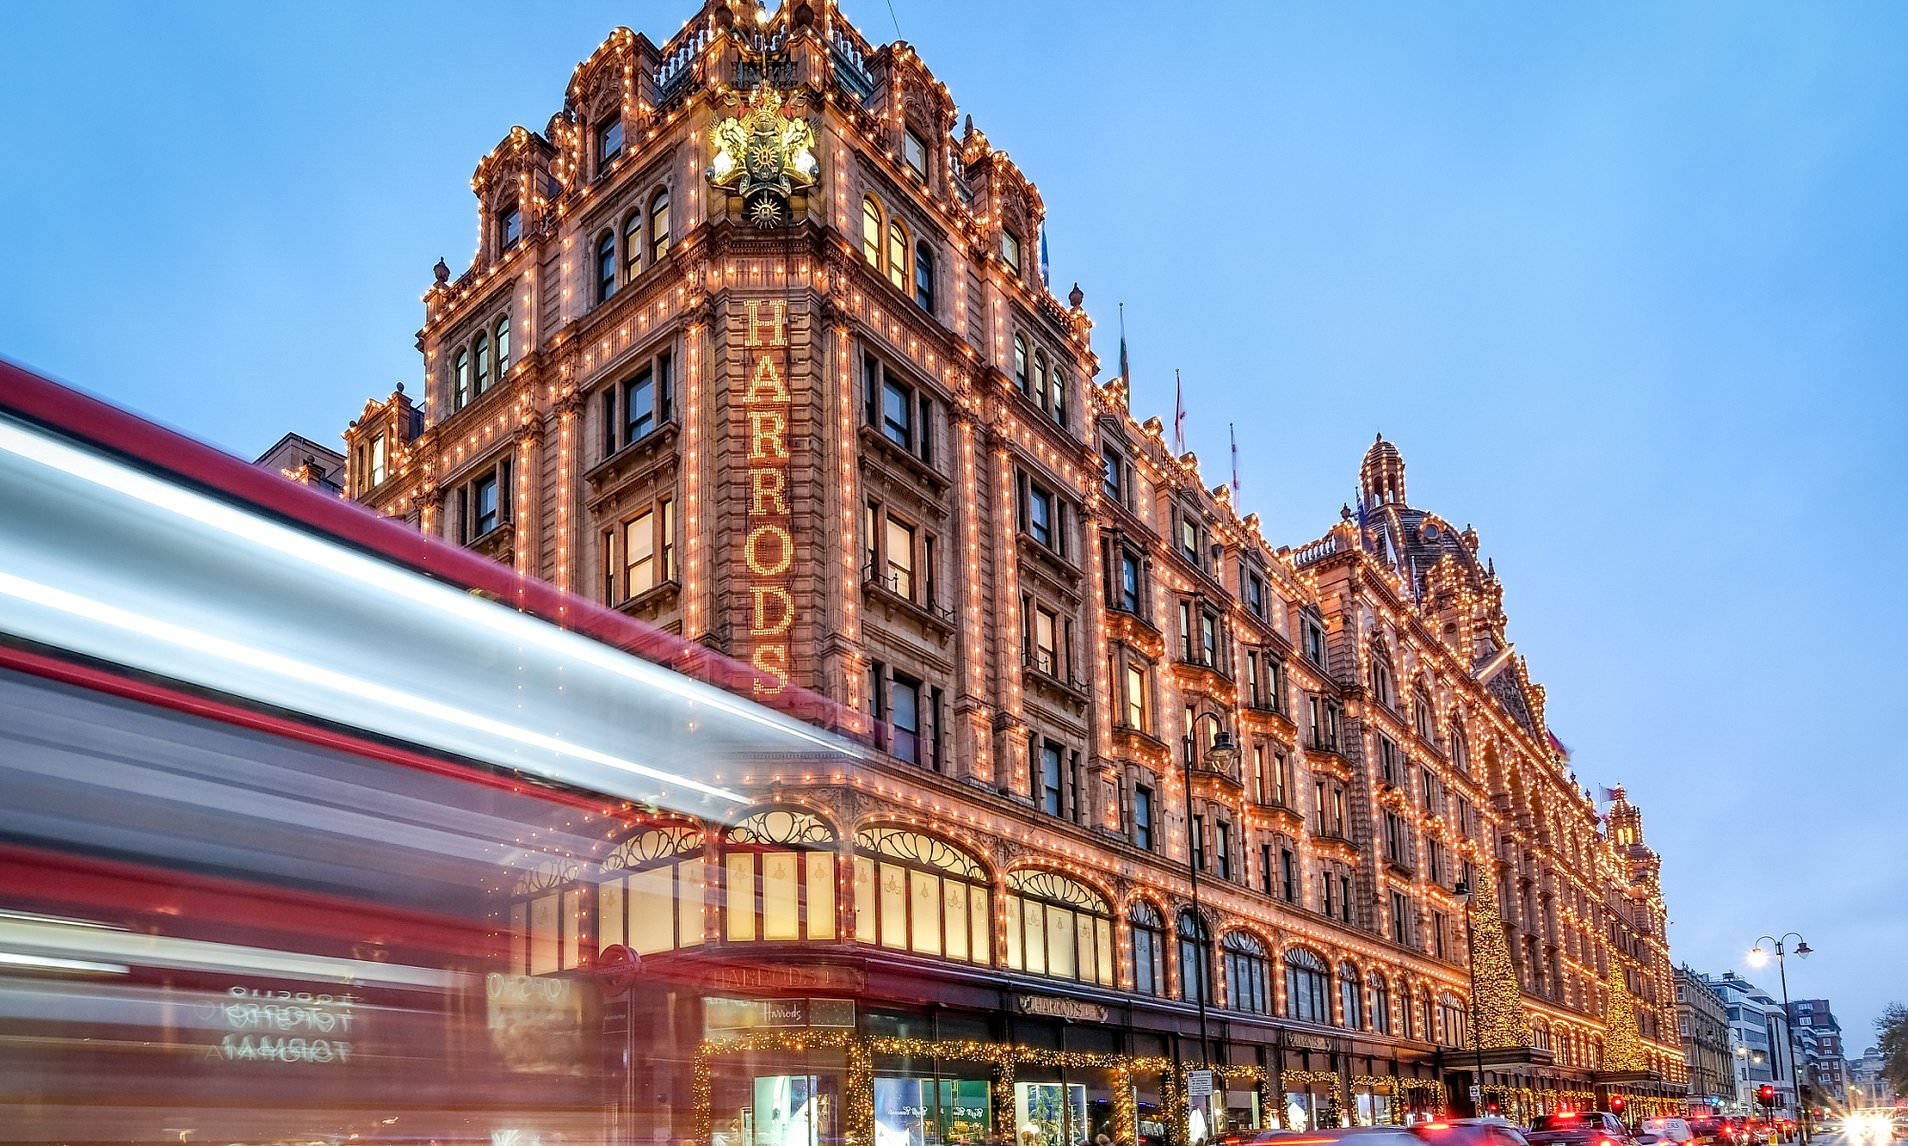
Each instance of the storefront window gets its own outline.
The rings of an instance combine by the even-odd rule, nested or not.
[[[1361,979],[1356,965],[1348,961],[1341,964],[1339,972],[1340,1013],[1343,1026],[1355,1030],[1362,1030],[1364,1026],[1361,985]]]
[[[605,861],[605,878],[596,884],[597,945],[625,944],[641,955],[701,944],[703,937],[703,836],[697,829],[676,825],[647,829],[624,840]]]
[[[1090,1142],[1086,1086],[1080,1083],[1035,1081],[1015,1083],[1016,1146],[1073,1146],[1084,1139]]]
[[[992,964],[990,894],[984,869],[971,856],[934,837],[897,828],[869,828],[857,833],[855,863],[855,935],[860,942],[983,964]]]
[[[1445,993],[1439,996],[1438,1005],[1442,1025],[1443,1045],[1454,1047],[1462,1047],[1467,1045],[1468,1039],[1466,1032],[1466,1016],[1463,1002],[1452,993]]]
[[[1181,997],[1186,1001],[1210,1004],[1212,1000],[1211,942],[1203,922],[1188,910],[1180,914],[1178,922],[1178,944]]]
[[[1305,948],[1292,948],[1285,955],[1286,1016],[1293,1019],[1322,1024],[1331,1021],[1327,991],[1327,972],[1324,964],[1317,954]]]
[[[1387,981],[1383,974],[1374,970],[1369,977],[1371,1004],[1372,1028],[1382,1034],[1391,1034],[1392,1027],[1389,990]]]
[[[1078,882],[1050,871],[1030,870],[1009,873],[1005,908],[1007,917],[1005,959],[1008,968],[1105,985],[1113,984],[1112,919],[1109,905],[1099,895]]]
[[[1228,1004],[1232,1009],[1262,1014],[1269,1013],[1270,997],[1268,978],[1268,963],[1263,946],[1256,938],[1244,932],[1235,931],[1227,933],[1222,941]]]
[[[1371,1084],[1360,1083],[1354,1086],[1355,1117],[1357,1125],[1366,1126],[1400,1124],[1401,1120],[1394,1094],[1394,1089],[1389,1083]]]
[[[875,1146],[982,1146],[992,1133],[990,1083],[985,1079],[945,1079],[877,1076],[874,1082]]]
[[[836,836],[818,817],[804,811],[779,809],[753,813],[730,829],[725,838],[723,932],[729,941],[831,939],[836,937],[835,898]]]

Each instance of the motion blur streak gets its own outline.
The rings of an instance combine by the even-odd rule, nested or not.
[[[641,660],[263,516],[178,486],[10,419],[0,423],[0,543],[0,629],[28,640],[350,727],[640,803],[722,819],[745,802],[719,780],[721,764],[745,750],[821,753],[848,762],[854,750],[828,734]],[[638,747],[667,755],[669,766],[630,754]]]

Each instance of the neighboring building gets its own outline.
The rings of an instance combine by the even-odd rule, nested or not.
[[[653,976],[600,1013],[606,1040],[644,1035],[624,1092],[646,1136],[707,1139],[710,1126],[807,1124],[820,1136],[885,1141],[948,1101],[965,1111],[947,1146],[1026,1124],[1037,1105],[1042,1146],[1145,1133],[1177,1140],[1225,1125],[1387,1121],[1463,1098],[1473,1079],[1464,880],[1476,893],[1485,1096],[1517,1116],[1626,1094],[1635,1113],[1680,1107],[1686,1092],[1656,856],[1620,792],[1604,825],[1545,723],[1545,695],[1508,639],[1502,587],[1474,532],[1408,502],[1400,453],[1381,439],[1362,464],[1363,505],[1309,544],[1282,548],[1128,403],[1127,379],[1097,376],[1081,290],[1056,299],[1041,269],[1042,198],[1013,162],[974,128],[908,44],[870,45],[827,0],[798,0],[773,14],[711,0],[664,46],[621,28],[578,68],[544,132],[515,127],[476,168],[479,251],[456,278],[442,262],[424,301],[425,400],[376,399],[347,432],[350,495],[387,514],[754,666],[753,694],[773,704],[796,686],[840,703],[843,730],[872,746],[864,776],[738,769],[762,806],[736,823],[637,822],[611,858],[584,856],[564,887],[524,885],[504,908],[525,974],[570,972],[609,942],[635,946]],[[765,1091],[747,1039],[703,1038],[788,993],[807,1009],[777,1019],[778,1076],[809,1080]],[[1182,1068],[1202,1061],[1202,1027],[1222,1072],[1211,1105],[1186,1100]]]
[[[1722,996],[1709,986],[1703,977],[1685,965],[1675,971],[1678,1025],[1689,1073],[1689,1094],[1691,1101],[1719,1109],[1737,1099],[1728,1007]]]
[[[1884,1073],[1887,1058],[1879,1052],[1879,1048],[1871,1046],[1858,1058],[1849,1060],[1847,1064],[1848,1103],[1857,1107],[1894,1105],[1903,1101],[1905,1097],[1897,1093]]]
[[[1735,1100],[1739,1112],[1752,1113],[1758,1109],[1755,1094],[1764,1082],[1774,1087],[1779,1109],[1794,1110],[1798,1093],[1791,1072],[1791,1052],[1799,1070],[1802,1059],[1800,1049],[1790,1045],[1791,1028],[1781,1004],[1763,990],[1734,972],[1727,972],[1718,978],[1703,976],[1704,982],[1723,999],[1729,1016],[1731,1047],[1734,1060]]]
[[[1845,1102],[1848,1081],[1846,1054],[1840,1026],[1827,999],[1792,1000],[1789,1010],[1790,1019],[1802,1043],[1806,1056],[1803,1082],[1812,1090],[1810,1101],[1814,1104],[1834,1103],[1838,1105]]]
[[[287,433],[254,461],[255,465],[282,473],[286,477],[339,494],[343,494],[346,475],[345,456],[337,451],[295,433]]]

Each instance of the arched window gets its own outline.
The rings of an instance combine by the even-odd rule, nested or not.
[[[1131,929],[1131,961],[1135,990],[1143,994],[1158,996],[1164,993],[1164,922],[1157,910],[1147,901],[1139,900],[1134,902],[1129,912],[1129,921]]]
[[[685,825],[646,828],[623,840],[604,862],[604,877],[596,885],[597,935],[599,947],[621,942],[641,955],[697,945],[703,941],[703,833]]]
[[[1047,403],[1047,382],[1048,364],[1044,351],[1036,350],[1034,354],[1034,360],[1031,395],[1036,403],[1044,408]]]
[[[1395,708],[1396,702],[1394,676],[1387,648],[1382,642],[1373,642],[1370,652],[1372,664],[1371,671],[1371,684],[1375,699],[1388,708]]]
[[[835,939],[836,836],[829,826],[811,813],[786,808],[755,812],[729,829],[724,840],[724,937],[730,941],[820,939]]]
[[[491,384],[491,347],[488,333],[480,332],[473,343],[475,366],[474,396],[480,396],[488,390]]]
[[[507,375],[511,362],[511,340],[510,317],[506,314],[499,318],[494,328],[494,334],[497,351],[497,373],[500,378]]]
[[[1244,932],[1235,931],[1226,933],[1222,941],[1224,968],[1229,1005],[1232,1009],[1266,1015],[1270,1011],[1269,963],[1263,946],[1256,937]]]
[[[1322,1024],[1330,1023],[1327,968],[1321,958],[1309,949],[1294,947],[1285,954],[1286,1018]]]
[[[650,265],[654,266],[666,256],[670,247],[670,205],[669,192],[665,189],[656,192],[650,202],[649,208],[651,243],[650,248]]]
[[[888,258],[887,273],[890,280],[896,288],[906,291],[909,286],[908,262],[909,238],[904,225],[899,219],[890,220],[888,231]]]
[[[1112,920],[1110,907],[1100,895],[1078,882],[1048,870],[1024,870],[1010,873],[1007,880],[1005,965],[1013,969],[1111,986],[1113,981]]]
[[[1342,1017],[1342,1025],[1352,1030],[1361,1030],[1365,1027],[1361,977],[1357,967],[1350,961],[1341,962],[1338,975],[1340,1012]]]
[[[470,400],[472,375],[469,352],[464,349],[459,349],[454,360],[452,409],[460,409]]]
[[[1443,1033],[1442,1044],[1449,1047],[1463,1047],[1469,1042],[1466,1030],[1467,1018],[1464,1005],[1458,997],[1448,991],[1438,996],[1438,1007]]]
[[[1369,984],[1371,1000],[1372,1029],[1378,1033],[1389,1035],[1392,1031],[1392,1024],[1388,981],[1382,973],[1374,970],[1369,976]]]
[[[588,953],[581,946],[583,889],[575,880],[580,866],[569,860],[549,856],[517,876],[508,908],[510,966],[513,973],[535,975],[547,974],[578,967]]]
[[[931,314],[935,311],[934,257],[931,249],[925,241],[916,242],[914,253],[914,295],[917,306]]]
[[[643,216],[641,210],[631,210],[625,217],[623,224],[623,273],[625,282],[633,281],[640,271],[642,254],[644,246],[643,235]]]
[[[614,295],[617,287],[617,256],[614,232],[606,230],[599,235],[595,245],[596,294],[598,303],[606,301]]]
[[[1190,911],[1183,911],[1178,918],[1178,950],[1181,998],[1189,1002],[1212,1003],[1211,941],[1203,922]]]
[[[1023,337],[1015,335],[1013,349],[1014,378],[1017,386],[1024,394],[1031,394],[1027,346]]]
[[[1463,727],[1454,721],[1452,726],[1450,752],[1451,761],[1455,769],[1461,773],[1469,774],[1468,746]]]
[[[862,249],[864,257],[870,265],[880,269],[881,263],[884,222],[881,210],[876,200],[871,196],[864,198],[862,209]]]
[[[856,938],[861,942],[988,965],[992,964],[990,894],[984,869],[972,857],[937,838],[902,829],[881,827],[864,829],[856,835],[855,876]]]

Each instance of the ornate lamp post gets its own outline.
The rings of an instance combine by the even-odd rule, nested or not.
[[[1796,1068],[1789,997],[1786,981],[1785,942],[1791,938],[1796,940],[1794,953],[1805,959],[1813,951],[1799,933],[1791,931],[1776,939],[1766,935],[1759,939],[1747,956],[1751,966],[1765,966],[1770,953],[1766,944],[1773,948],[1773,953],[1778,964],[1783,1004],[1783,1025],[1793,1098],[1791,1108],[1796,1117],[1800,1139],[1806,1145],[1810,1136],[1808,1121],[1801,1103],[1801,1084]]]

